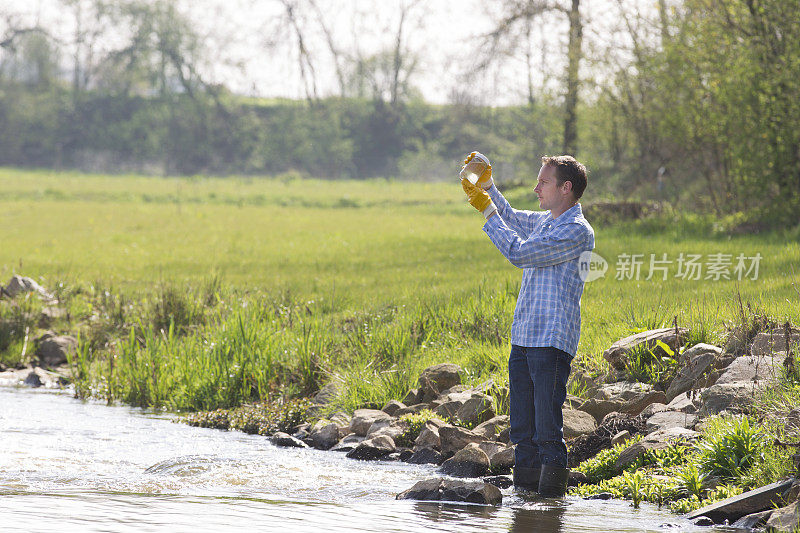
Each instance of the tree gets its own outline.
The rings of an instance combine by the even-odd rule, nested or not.
[[[566,16],[569,23],[565,80],[563,135],[562,149],[564,153],[573,154],[577,151],[577,113],[580,83],[579,73],[582,56],[583,23],[580,11],[580,0],[557,0],[554,4],[547,0],[498,0],[502,13],[493,30],[483,39],[482,48],[484,50],[482,66],[486,66],[497,56],[502,57],[512,55],[524,46],[526,57],[529,52],[530,43],[529,39],[531,25],[540,21],[544,15],[554,13]],[[528,79],[531,79],[531,64],[528,59]],[[529,101],[533,100],[531,85],[529,80]]]

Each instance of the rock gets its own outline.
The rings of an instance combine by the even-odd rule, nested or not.
[[[489,457],[479,446],[477,443],[471,443],[457,452],[453,457],[445,461],[441,467],[441,471],[446,474],[456,477],[478,477],[484,475],[488,472],[490,465]]]
[[[453,393],[455,395],[462,393],[468,393],[463,397],[468,398],[475,389],[469,389],[464,385],[459,383],[441,391],[437,399],[442,399]]]
[[[772,510],[769,510],[747,515],[733,522],[730,527],[734,529],[745,529],[749,530],[763,528],[772,513]]]
[[[443,455],[439,452],[431,448],[421,448],[414,451],[412,456],[408,460],[407,462],[413,464],[434,464],[439,465],[443,463],[444,459]]]
[[[296,431],[293,435],[296,438],[305,441],[309,436],[310,424],[302,424]]]
[[[627,390],[608,399],[593,398],[583,403],[579,409],[592,415],[596,420],[600,421],[607,415],[612,412],[619,412],[633,415],[637,415],[648,406],[654,403],[667,403],[665,392],[646,389],[641,391],[633,393]]]
[[[786,329],[782,328],[775,328],[769,331],[758,333],[754,339],[750,351],[751,356],[768,356],[775,352],[787,352],[787,336],[790,350],[792,345],[800,343],[800,331],[796,328],[790,328],[788,337]]]
[[[648,406],[644,409],[642,411],[639,416],[646,419],[659,412],[662,412],[668,410],[666,405],[662,403],[653,403]]]
[[[700,516],[692,521],[692,523],[696,526],[700,526],[704,527],[713,526],[715,522],[711,519],[705,516]]]
[[[666,407],[666,410],[670,411],[674,411],[692,414],[697,412],[698,408],[700,395],[703,391],[695,391],[697,394],[697,401],[693,400],[688,392],[682,393],[674,398]]]
[[[769,531],[796,531],[800,525],[800,502],[795,502],[787,506],[776,509],[772,512],[769,518],[766,522],[766,529]]]
[[[492,484],[483,482],[469,482],[458,480],[448,480],[441,478],[434,478],[418,482],[411,488],[398,494],[395,499],[405,499],[460,502],[494,505],[502,502],[502,495],[499,489]]]
[[[746,410],[752,405],[755,395],[764,388],[765,383],[763,382],[746,382],[718,383],[708,388],[701,393],[701,405],[700,412],[701,416],[707,416],[717,414],[725,410],[734,410],[741,411]]]
[[[331,403],[336,397],[338,393],[338,388],[334,382],[330,382],[326,384],[314,395],[313,400],[314,403],[324,405]]]
[[[748,352],[747,339],[747,331],[740,326],[733,329],[728,335],[722,351],[727,354],[742,355]]]
[[[442,453],[447,457],[454,455],[455,453],[471,443],[478,443],[485,439],[480,436],[467,429],[449,425],[439,428],[440,445]]]
[[[614,435],[611,440],[611,445],[612,447],[627,441],[631,438],[630,432],[626,430],[623,430]]]
[[[441,443],[439,433],[439,428],[434,424],[426,423],[414,443],[414,449],[428,448],[437,449],[437,450],[441,448]]]
[[[746,382],[769,381],[777,379],[780,375],[784,357],[783,355],[773,357],[772,355],[760,356],[741,356],[733,360],[733,361],[721,375],[715,384],[722,384],[738,382]]]
[[[324,420],[319,420],[314,424],[310,430],[309,439],[312,446],[318,449],[327,450],[333,447],[339,440],[339,428],[335,423]]]
[[[348,452],[346,456],[350,458],[362,460],[372,460],[384,457],[395,451],[396,447],[394,441],[389,437],[385,435],[380,435],[370,439],[366,439],[359,444],[352,450]]]
[[[385,419],[383,420],[391,419],[391,416],[382,411],[371,409],[358,409],[355,412],[350,422],[350,430],[360,436],[366,436],[367,433],[371,425],[377,420]]]
[[[404,405],[409,406],[419,404],[422,400],[422,396],[419,389],[411,389],[401,400]]]
[[[782,502],[782,495],[792,484],[792,480],[785,480],[774,483],[734,496],[712,503],[688,514],[686,518],[693,519],[703,515],[710,518],[716,523],[722,523],[726,520],[732,522],[744,516],[754,513],[771,509]],[[783,530],[790,530],[790,528],[779,528]],[[770,520],[775,517],[774,513]],[[789,515],[785,512],[784,516]]]
[[[433,411],[436,415],[445,419],[453,419],[457,417],[458,410],[463,406],[463,402],[455,401],[447,401],[435,407]]]
[[[459,366],[451,363],[443,363],[428,367],[423,371],[418,380],[423,397],[423,402],[429,402],[437,398],[442,391],[461,383],[460,373],[464,370]]]
[[[408,462],[413,455],[415,455],[413,451],[407,448],[404,448],[399,451],[389,455],[390,459],[397,454],[397,460],[404,462]]]
[[[381,410],[391,416],[394,416],[397,411],[406,407],[404,403],[394,400],[390,400]]]
[[[571,394],[567,394],[563,407],[569,409],[576,409],[582,404],[586,401],[586,398],[582,398]],[[593,394],[597,392],[596,389]]]
[[[597,429],[597,422],[591,414],[582,411],[571,409],[563,409],[563,426],[564,438],[573,438],[582,435],[591,433]]]
[[[701,343],[692,347],[682,355],[681,360],[684,361],[684,365],[670,383],[666,392],[667,400],[671,401],[680,394],[703,385],[705,385],[705,382],[701,384],[699,382],[703,376],[713,368],[713,364],[715,360],[721,352],[721,349],[715,346]]]
[[[658,413],[647,419],[646,426],[648,433],[663,429],[667,429],[675,427],[692,428],[697,420],[696,416],[685,413],[673,411],[667,411]]]
[[[466,424],[473,425],[477,425],[493,418],[495,414],[492,408],[492,401],[490,397],[484,394],[478,393],[474,393],[458,410],[456,414],[457,418]]]
[[[495,472],[505,471],[513,467],[515,462],[514,450],[514,446],[507,446],[505,448],[490,456],[490,468]]]
[[[56,320],[60,319],[68,315],[65,309],[57,307],[44,307],[39,315],[38,326],[41,328],[50,328]]]
[[[287,447],[306,448],[309,446],[302,441],[286,433],[282,432],[278,432],[273,434],[269,439],[272,444],[279,447]]]
[[[513,481],[511,477],[504,475],[497,475],[495,476],[484,477],[483,480],[485,483],[489,483],[495,486],[500,489],[504,489],[509,488],[513,485]]]
[[[15,385],[23,385],[34,388],[42,387],[51,388],[58,388],[63,384],[67,382],[65,378],[56,373],[48,371],[39,367],[25,367],[20,369],[15,369],[9,370],[0,374],[0,384]]]
[[[647,451],[666,449],[671,443],[680,440],[691,440],[697,437],[698,433],[689,429],[679,428],[671,428],[656,431],[646,436],[637,442],[624,449],[614,464],[618,469],[622,469],[634,461]]]
[[[50,366],[57,366],[66,363],[68,354],[73,355],[77,348],[78,340],[71,336],[57,336],[47,333],[36,340],[36,354],[43,365]]]
[[[588,496],[584,499],[589,500],[610,500],[614,498],[613,494],[609,492],[603,492]]]
[[[619,340],[604,352],[603,356],[611,365],[615,370],[624,370],[627,363],[627,353],[633,348],[643,344],[657,354],[664,351],[657,346],[657,341],[661,341],[668,345],[671,349],[677,352],[678,348],[685,342],[686,335],[689,331],[685,328],[679,328],[676,336],[676,328],[663,328],[638,333]]]
[[[27,375],[23,381],[24,385],[34,388],[37,388],[43,386],[41,379],[35,370],[31,370]]]
[[[637,382],[623,381],[602,386],[596,392],[593,398],[603,400],[608,400],[612,399],[620,401],[626,401],[640,397],[642,393],[646,393],[652,391],[653,387],[648,384]]]
[[[509,443],[510,441],[510,427],[507,427],[501,431],[497,436],[497,441],[500,442],[505,443]]]
[[[366,438],[373,438],[380,435],[384,435],[388,436],[394,440],[404,432],[404,428],[392,421],[387,424],[383,421],[376,421],[370,428],[367,434]]]
[[[362,442],[367,439],[365,437],[359,436],[353,433],[343,438],[335,445],[331,448],[331,451],[337,451],[348,452],[354,449]]]
[[[509,425],[509,415],[498,415],[476,426],[472,431],[477,434],[489,439],[496,439],[500,432]]]
[[[13,298],[22,293],[29,292],[35,292],[41,299],[51,301],[56,299],[31,278],[14,275],[8,283],[1,293]]]
[[[486,440],[478,443],[477,442],[477,446],[487,454],[491,461],[492,456],[507,448],[507,445],[494,441],[490,441]]]
[[[568,486],[573,487],[589,483],[588,477],[581,472],[577,471],[570,471],[568,475]]]
[[[430,409],[430,404],[426,403],[420,403],[403,408],[396,411],[394,415],[395,417],[399,417],[408,414],[417,414],[426,409]]]
[[[349,431],[349,426],[351,417],[342,411],[338,411],[328,418],[333,422],[341,428],[346,427]]]

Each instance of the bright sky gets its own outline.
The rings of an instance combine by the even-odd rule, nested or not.
[[[194,21],[208,51],[209,62],[202,70],[207,81],[221,82],[239,94],[303,98],[306,90],[298,69],[296,41],[288,26],[279,24],[284,9],[280,0],[174,0],[179,9]],[[416,55],[420,63],[412,82],[430,102],[447,102],[453,90],[464,90],[479,102],[494,105],[524,100],[527,89],[527,69],[524,51],[479,75],[468,75],[478,53],[478,37],[493,28],[493,19],[501,14],[487,11],[487,3],[476,0],[422,0],[410,10],[406,23],[405,47]],[[317,0],[338,46],[352,54],[358,49],[364,57],[394,45],[401,7],[414,0]],[[533,87],[557,88],[558,82],[553,75],[543,75],[542,65],[550,65],[555,73],[563,69],[567,35],[566,16],[552,15],[532,30],[530,56],[534,68]],[[61,0],[0,0],[0,13],[14,13],[23,21],[39,22],[68,43],[71,39],[75,25],[74,11]],[[582,11],[591,29],[585,32],[587,50],[608,45],[602,40],[617,38],[602,28],[604,19],[615,20],[612,6],[627,4],[653,4],[644,0],[583,0]],[[319,94],[335,94],[337,87],[332,59],[319,26],[310,18],[306,23],[308,48],[313,56]],[[116,39],[114,35],[105,35],[102,40],[110,47]]]

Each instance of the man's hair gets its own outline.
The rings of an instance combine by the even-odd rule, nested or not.
[[[559,186],[569,180],[572,184],[572,190],[575,198],[580,199],[587,185],[587,171],[583,164],[574,159],[573,156],[563,155],[561,156],[543,156],[541,160],[543,165],[556,167],[556,176]]]

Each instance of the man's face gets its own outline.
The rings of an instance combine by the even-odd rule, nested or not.
[[[559,187],[556,175],[556,167],[547,165],[542,166],[538,174],[537,184],[534,190],[539,200],[541,209],[546,210],[551,210],[560,206],[566,200],[566,196],[571,194],[567,181]]]

